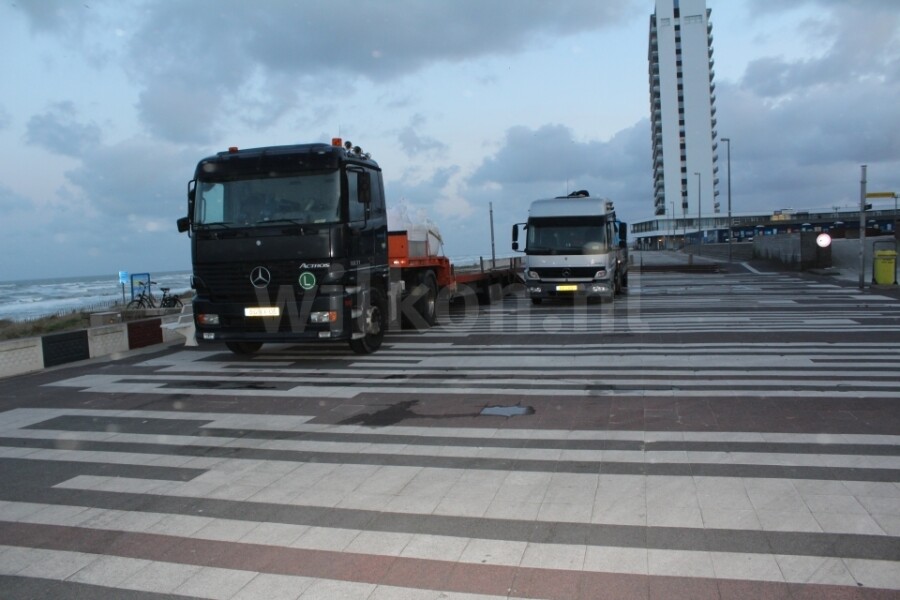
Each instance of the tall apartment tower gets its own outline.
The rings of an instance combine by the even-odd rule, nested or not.
[[[705,0],[655,0],[655,11],[650,20],[648,61],[649,65],[654,179],[654,201],[655,215],[697,218],[699,200],[704,222],[718,210],[718,167],[714,72],[713,67],[712,28]]]

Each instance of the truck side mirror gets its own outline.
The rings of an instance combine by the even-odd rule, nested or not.
[[[619,248],[627,248],[627,223],[622,222],[618,222]]]
[[[178,232],[182,233],[189,230],[190,226],[190,217],[182,217],[177,220],[177,224]]]
[[[513,251],[519,251],[518,236],[519,231],[517,223],[512,228],[512,242],[511,247]]]

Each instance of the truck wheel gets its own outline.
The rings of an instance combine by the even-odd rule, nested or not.
[[[372,288],[370,292],[370,305],[365,308],[365,318],[363,326],[365,335],[360,338],[350,340],[349,344],[354,353],[361,354],[369,354],[378,350],[382,343],[387,325],[387,309],[386,302],[383,292],[377,288]]]
[[[542,303],[542,298],[538,298],[534,297],[530,299],[533,305],[538,305]]]
[[[425,288],[423,295],[417,302],[417,311],[422,317],[426,324],[430,327],[435,325],[436,321],[437,286],[436,277],[432,271],[427,271],[421,278],[420,282]]]
[[[251,355],[258,351],[262,347],[262,342],[226,342],[226,346],[233,354],[245,356]]]

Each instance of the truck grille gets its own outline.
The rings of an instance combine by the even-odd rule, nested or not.
[[[530,269],[536,271],[542,280],[558,280],[562,281],[569,280],[592,280],[597,272],[602,268],[594,266],[595,267],[542,268]]]
[[[274,263],[247,262],[235,261],[237,262],[206,265],[198,265],[195,269],[195,276],[198,292],[216,303],[258,303],[258,294],[266,295],[274,300],[281,286],[290,286],[298,295],[302,295],[302,289],[297,282],[300,272],[299,261],[285,261]],[[256,288],[251,281],[251,272],[257,267],[266,267],[271,277],[268,286]],[[325,273],[314,272],[318,280]]]

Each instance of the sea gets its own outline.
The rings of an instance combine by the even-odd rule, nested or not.
[[[0,320],[26,321],[48,316],[84,311],[97,311],[119,307],[132,299],[132,275],[123,274],[122,279],[125,283],[120,283],[120,274],[11,281],[0,281]],[[148,274],[153,284],[151,288],[152,294],[158,301],[162,294],[159,287],[170,287],[173,294],[182,294],[190,291],[191,271],[175,271]],[[134,294],[138,294],[140,289],[136,282],[146,280],[145,276],[135,274]]]

